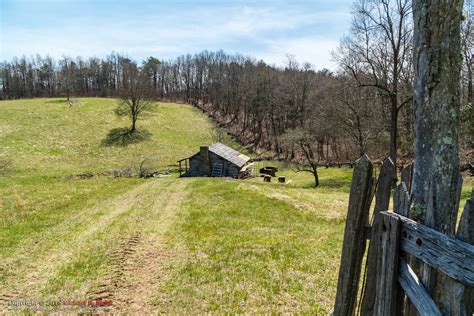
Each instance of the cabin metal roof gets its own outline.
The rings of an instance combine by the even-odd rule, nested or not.
[[[236,165],[240,168],[244,166],[250,159],[251,158],[247,156],[242,154],[235,150],[221,143],[215,143],[210,145],[209,146],[209,151],[227,160]]]
[[[232,163],[241,168],[250,160],[250,157],[246,156],[231,148],[221,143],[215,143],[208,146],[208,150],[213,153]],[[183,158],[177,161],[179,162],[193,158],[199,155],[200,151],[188,157]]]

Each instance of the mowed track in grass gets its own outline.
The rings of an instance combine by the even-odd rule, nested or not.
[[[131,166],[144,157],[153,157],[154,167],[159,168],[197,151],[199,145],[211,143],[214,126],[204,115],[188,105],[164,103],[149,118],[138,122],[138,127],[152,133],[148,140],[124,147],[100,145],[111,129],[128,126],[129,121],[113,116],[116,100],[85,97],[70,109],[62,99],[45,99],[6,101],[0,102],[0,155],[11,158],[13,167],[10,173],[0,178],[0,311],[6,309],[9,300],[94,299],[111,299],[114,311],[189,313],[220,312],[290,312],[329,313],[334,299],[348,193],[352,169],[321,169],[321,188],[311,189],[312,179],[308,174],[281,170],[290,182],[284,185],[263,183],[262,179],[240,180],[171,177],[155,179],[96,177],[85,180],[70,179],[71,175],[89,172],[99,172]],[[230,146],[239,147],[230,140],[225,140]]]

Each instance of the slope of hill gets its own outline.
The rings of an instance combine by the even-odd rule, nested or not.
[[[214,126],[204,115],[188,105],[162,103],[154,114],[138,123],[138,127],[149,132],[145,140],[125,146],[111,146],[105,141],[111,129],[128,126],[128,120],[116,118],[112,112],[117,102],[112,99],[84,98],[69,108],[62,99],[38,99],[0,102],[0,156],[11,161],[11,169],[0,178],[0,310],[5,310],[10,300],[103,299],[112,301],[112,310],[149,312],[153,311],[191,313],[214,311],[223,312],[293,312],[326,313],[330,311],[335,294],[338,266],[351,173],[350,169],[321,169],[321,187],[314,191],[310,175],[283,170],[290,184],[263,183],[260,178],[241,180],[201,178],[178,178],[177,174],[164,178],[140,179],[105,175],[82,179],[73,175],[103,173],[109,170],[123,170],[149,157],[153,168],[164,169],[178,159],[195,152],[199,145],[212,142]],[[227,138],[226,143],[234,147],[239,146]]]

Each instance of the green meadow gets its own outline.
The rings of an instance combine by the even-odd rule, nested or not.
[[[194,313],[291,313],[329,314],[334,301],[352,168],[320,168],[320,188],[311,188],[313,180],[310,174],[296,172],[283,166],[279,173],[287,178],[287,184],[264,183],[261,178],[243,180],[203,178],[181,178],[174,172],[176,161],[197,151],[200,145],[212,143],[217,129],[205,115],[189,105],[160,102],[152,114],[136,123],[144,138],[127,144],[110,142],[110,133],[115,129],[128,127],[130,121],[113,115],[117,100],[105,98],[80,98],[69,108],[64,99],[37,99],[0,102],[0,159],[9,163],[0,176],[0,311],[6,310],[8,300],[107,299],[113,301],[112,310],[139,312]],[[171,170],[170,176],[161,178],[114,177],[114,172],[135,169],[145,158],[150,168],[164,172]],[[470,192],[473,180],[465,179],[462,207]],[[222,141],[239,150],[244,150],[229,137]]]

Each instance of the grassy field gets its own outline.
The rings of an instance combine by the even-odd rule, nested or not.
[[[154,168],[163,170],[178,159],[194,153],[200,144],[212,143],[214,126],[204,115],[188,105],[164,103],[149,118],[138,122],[138,128],[150,134],[146,140],[126,146],[108,144],[105,140],[112,129],[128,126],[129,121],[113,116],[116,101],[112,99],[84,98],[70,109],[62,99],[39,99],[0,102],[0,158],[11,160],[11,170],[0,177],[0,309],[5,311],[10,300],[107,299],[113,302],[112,310],[183,313],[226,312],[300,312],[325,315],[331,310],[334,299],[346,208],[352,170],[347,168],[321,169],[321,187],[314,191],[311,176],[286,169],[280,172],[288,178],[288,184],[263,183],[261,179],[237,180],[171,177],[146,179],[104,176],[81,179],[72,176],[85,173],[100,173],[134,166],[148,156]],[[471,183],[469,179],[463,193],[464,200],[468,198]],[[238,149],[238,145],[227,138],[226,143]]]

